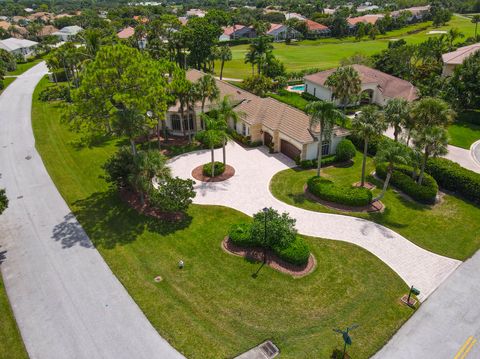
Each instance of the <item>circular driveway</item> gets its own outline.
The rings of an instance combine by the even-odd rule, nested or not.
[[[394,270],[409,286],[414,285],[421,290],[420,300],[424,300],[432,291],[436,289],[461,262],[456,260],[438,255],[419,247],[394,231],[373,222],[355,217],[309,211],[289,205],[274,198],[269,189],[270,180],[278,172],[295,166],[294,162],[282,154],[269,154],[266,147],[252,148],[244,148],[235,143],[228,143],[227,148],[227,163],[235,168],[235,176],[223,182],[213,183],[196,183],[197,195],[193,202],[200,204],[221,205],[233,208],[251,216],[263,207],[272,207],[281,212],[287,212],[297,220],[296,225],[299,233],[310,236],[334,240],[346,241],[364,248],[374,254]],[[178,156],[169,161],[173,175],[190,179],[192,169],[210,161],[210,150],[203,150]],[[222,157],[222,149],[215,150],[215,159],[220,161]]]

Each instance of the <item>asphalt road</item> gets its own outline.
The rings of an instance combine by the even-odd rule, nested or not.
[[[72,214],[50,178],[35,147],[31,124],[31,100],[34,87],[47,71],[43,63],[34,67],[16,79],[0,97],[0,187],[5,187],[10,201],[9,207],[0,218],[0,253],[1,269],[10,301],[25,344],[30,357],[50,359],[92,358],[184,358],[159,335],[127,292],[110,270]]]
[[[442,359],[480,359],[480,250],[470,259],[465,262],[427,299],[413,316],[373,358],[378,359],[405,359],[409,358]]]

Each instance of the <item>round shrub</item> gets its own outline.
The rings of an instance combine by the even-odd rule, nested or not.
[[[338,185],[329,180],[316,176],[308,179],[307,186],[309,192],[323,200],[350,206],[358,207],[365,206],[371,203],[372,199],[372,192],[369,190],[363,187],[344,186]]]
[[[308,246],[302,238],[296,236],[296,239],[292,242],[285,248],[274,248],[275,253],[282,259],[290,263],[297,265],[303,265],[307,264],[310,255],[310,251]]]
[[[217,176],[223,174],[225,170],[225,165],[221,162],[216,162],[218,161],[214,162],[214,176]],[[212,163],[210,162],[208,163],[203,165],[203,167],[202,171],[204,176],[211,177],[212,175]]]
[[[337,145],[335,157],[337,162],[345,162],[350,160],[355,157],[356,150],[354,145],[351,140],[345,139],[344,139]]]
[[[231,227],[228,234],[231,242],[238,246],[243,247],[255,247],[259,245],[253,238],[251,235],[251,224],[245,223],[239,223],[241,224],[236,224]]]
[[[405,165],[396,165],[391,178],[390,183],[415,200],[424,203],[430,204],[435,203],[436,196],[438,191],[438,185],[434,178],[425,173],[421,186],[412,178],[413,168]],[[387,172],[387,163],[383,163],[376,166],[376,175],[385,180]]]

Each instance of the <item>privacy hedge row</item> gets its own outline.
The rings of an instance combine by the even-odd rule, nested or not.
[[[225,165],[221,162],[214,161],[214,175],[217,176],[225,172]],[[202,172],[203,170],[203,175],[209,177],[212,175],[212,163],[210,162],[203,165],[203,167]]]
[[[298,163],[298,164],[301,168],[308,169],[313,168],[317,168],[317,159],[312,159],[314,160],[303,160]],[[335,155],[326,155],[328,156],[323,156],[321,161],[322,167],[331,165],[332,164],[336,162],[336,158]]]
[[[440,186],[448,190],[459,194],[475,203],[480,203],[480,174],[464,168],[452,161],[442,158],[434,158],[428,160],[426,170],[430,175],[434,177]]]
[[[285,261],[297,265],[305,265],[308,261],[310,253],[309,247],[302,238],[296,237],[294,241],[285,248],[272,248],[276,255]],[[232,243],[241,247],[258,247],[262,246],[254,240],[250,231],[251,225],[247,223],[240,223],[232,226],[229,232],[229,237]]]
[[[438,192],[438,185],[434,178],[425,173],[421,186],[412,177],[413,168],[405,165],[396,165],[392,176],[390,180],[390,183],[415,200],[424,203],[431,204],[435,203],[435,199]],[[387,172],[387,163],[376,165],[376,175],[385,180]]]
[[[308,191],[321,199],[328,201],[350,206],[365,206],[372,202],[372,192],[364,187],[342,186],[338,185],[329,180],[316,176],[311,178],[307,182]]]

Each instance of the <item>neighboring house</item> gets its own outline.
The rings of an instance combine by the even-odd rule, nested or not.
[[[417,21],[421,20],[430,14],[430,5],[426,5],[428,6],[423,6],[413,7],[391,12],[391,16],[394,18],[399,16],[404,12],[408,12],[411,14],[407,20],[410,22],[413,21]]]
[[[271,24],[270,28],[267,32],[267,36],[271,36],[276,42],[285,40],[289,37],[291,39],[295,39],[302,35],[299,32],[294,29],[290,28],[285,25],[281,24]]]
[[[418,90],[414,85],[407,81],[382,72],[363,65],[351,65],[358,72],[361,82],[361,87],[362,93],[360,102],[376,104],[383,107],[390,99],[397,98],[402,98],[410,102],[418,99]],[[305,92],[325,101],[334,101],[338,106],[340,103],[338,99],[334,99],[331,88],[325,86],[326,79],[337,69],[331,69],[310,75],[304,76],[305,84]]]
[[[33,21],[38,21],[45,22],[45,23],[49,21],[54,20],[55,17],[54,14],[46,12],[37,12],[30,14],[27,18],[28,20]]]
[[[12,18],[12,22],[16,23],[22,26],[28,25],[29,21],[26,17],[22,16],[13,16]]]
[[[178,17],[178,19],[183,26],[185,26],[188,22],[188,18],[186,17]]]
[[[83,29],[82,27],[75,25],[71,26],[68,26],[63,28],[58,31],[53,33],[52,35],[58,36],[61,41],[70,41],[78,35]]]
[[[308,38],[315,38],[329,36],[331,32],[329,28],[326,26],[311,20],[306,19],[305,22],[308,30],[307,37]]]
[[[356,8],[357,13],[358,12],[367,12],[377,10],[379,9],[379,6],[375,5],[361,5]]]
[[[131,37],[135,34],[135,29],[132,27],[131,26],[124,28],[124,29],[117,33],[117,37],[121,39],[127,39]]]
[[[232,25],[234,26],[225,27],[223,30],[223,34],[219,37],[219,41],[228,41],[243,38],[252,38],[256,35],[255,31],[252,27],[248,27],[243,25]]]
[[[472,55],[480,50],[480,42],[472,45],[461,47],[454,51],[442,55],[443,67],[442,72],[442,76],[448,76],[452,74],[454,70],[457,66],[462,64],[466,58]]]
[[[302,111],[272,98],[262,98],[223,81],[215,80],[220,91],[220,97],[229,96],[241,118],[235,125],[231,120],[227,126],[240,134],[247,137],[253,142],[261,142],[267,146],[272,147],[274,151],[283,153],[293,159],[313,159],[317,157],[318,143],[316,136],[318,128],[314,129],[310,128],[310,118]],[[167,110],[165,123],[171,134],[182,136],[202,130],[204,125],[200,119],[201,105],[198,101],[189,111],[185,110],[183,122],[181,115],[178,102]],[[337,144],[349,134],[345,129],[336,126],[333,130],[329,139],[322,144],[322,153],[326,155],[335,153]],[[188,80],[195,82],[205,75],[201,72],[196,70],[188,70],[187,75]],[[207,112],[215,108],[217,103],[212,103],[207,100],[205,110]]]
[[[305,21],[306,19],[305,17],[300,14],[296,13],[284,13],[286,21],[287,20],[294,19],[302,21]]]
[[[330,15],[334,15],[336,11],[336,7],[335,9],[328,8],[324,8],[323,11],[324,14]]]
[[[40,31],[38,34],[39,37],[42,37],[49,36],[58,31],[59,30],[52,25],[45,25]]]
[[[11,23],[7,21],[1,20],[0,21],[0,28],[1,28],[6,31],[9,31],[9,29],[11,25]]]
[[[62,13],[57,15],[56,14],[55,19],[68,18],[75,16],[67,13]]]
[[[358,23],[363,23],[367,24],[375,25],[378,20],[384,17],[384,15],[382,14],[366,14],[368,15],[358,16],[360,17],[347,18],[347,22],[350,29],[352,29],[356,27]]]
[[[27,58],[35,54],[35,50],[38,44],[38,43],[33,41],[22,39],[18,39],[13,37],[4,40],[0,40],[0,48],[5,50],[10,53],[16,56],[20,56],[24,58]]]
[[[205,11],[198,9],[191,9],[186,12],[186,14],[187,18],[194,17],[205,17],[206,13]]]

